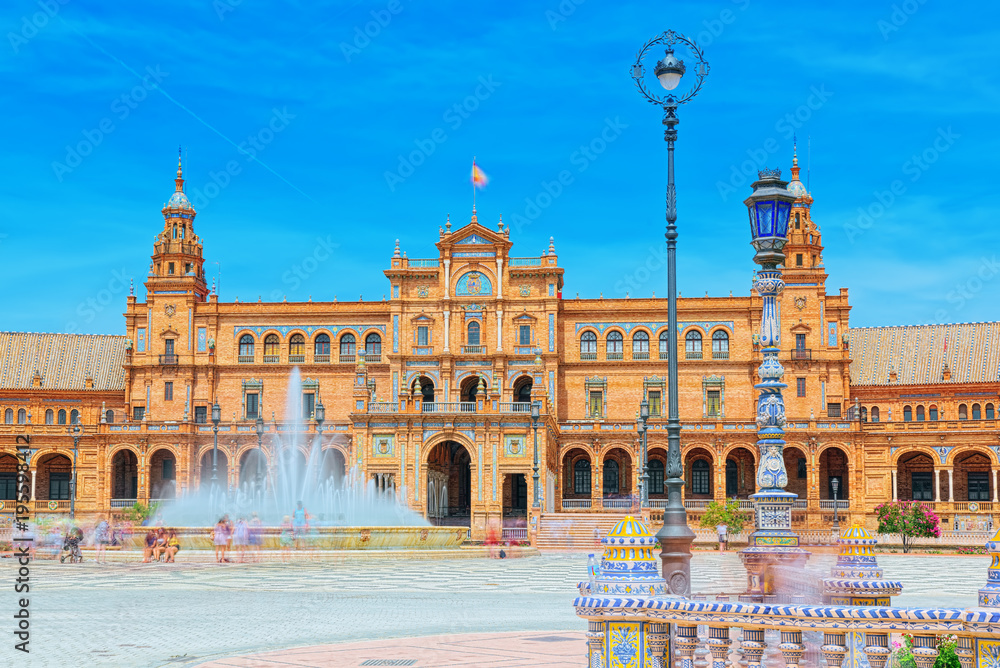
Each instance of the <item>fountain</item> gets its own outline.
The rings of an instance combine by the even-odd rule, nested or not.
[[[214,488],[206,482],[200,491],[175,499],[157,511],[164,526],[178,527],[187,544],[197,548],[211,549],[209,530],[225,514],[232,519],[258,517],[264,526],[264,547],[277,547],[281,523],[291,515],[300,501],[308,513],[308,541],[311,546],[329,549],[397,549],[457,547],[467,537],[467,529],[460,527],[432,527],[429,522],[406,505],[407,491],[405,486],[379,488],[374,480],[363,480],[356,465],[345,474],[331,444],[335,436],[305,433],[302,400],[302,379],[298,367],[294,367],[289,377],[283,424],[262,437],[260,451],[243,453],[239,484],[228,490],[225,475]]]

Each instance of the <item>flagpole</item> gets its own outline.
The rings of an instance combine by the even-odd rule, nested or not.
[[[476,210],[476,187],[475,178],[476,160],[474,155],[473,166],[473,176],[472,180],[473,194],[473,214]]]

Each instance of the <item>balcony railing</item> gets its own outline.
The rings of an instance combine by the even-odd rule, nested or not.
[[[500,402],[500,413],[521,413],[528,414],[531,410],[531,402]]]
[[[795,348],[790,351],[791,359],[796,360],[811,360],[812,356],[811,353],[812,353],[811,349],[807,349]]]
[[[687,350],[685,353],[685,359],[702,359],[702,350]]]
[[[992,512],[994,503],[986,501],[973,501],[971,502],[955,502],[953,507],[956,512]]]
[[[250,364],[254,363],[255,359],[255,355],[238,355],[238,363],[245,364]]]
[[[280,355],[269,355],[265,354],[263,357],[263,362],[266,364],[276,364],[280,362]]]
[[[707,508],[712,501],[711,499],[684,499],[684,507],[689,510],[694,509],[703,509]],[[658,506],[661,507],[666,507],[664,506]]]
[[[826,510],[833,510],[835,506],[841,510],[846,510],[850,508],[850,500],[846,499],[841,499],[837,500],[819,500],[819,508]]]
[[[476,413],[476,402],[425,402],[422,406],[422,412],[427,413]]]
[[[178,356],[175,354],[163,354],[159,356],[159,365],[178,365]]]
[[[381,353],[366,353],[364,356],[366,363],[381,363]]]
[[[658,353],[658,359],[663,360],[668,360],[669,358],[669,351],[663,350],[659,350]]]
[[[394,402],[369,402],[369,413],[394,413],[398,412],[398,405]]]
[[[345,354],[341,353],[339,356],[339,363],[354,363],[356,358],[355,354]]]
[[[503,540],[527,540],[527,527],[502,527],[502,536]]]
[[[69,512],[71,502],[67,500],[35,500],[35,510],[45,512]]]
[[[619,351],[614,351],[608,350],[606,353],[606,360],[623,360],[623,352]]]
[[[602,505],[604,509],[631,509],[634,505],[632,499],[608,498],[602,498]]]
[[[562,505],[563,509],[590,509],[592,505],[591,499],[562,499]]]
[[[632,360],[649,360],[649,351],[632,351]]]
[[[408,268],[420,268],[439,267],[439,260],[435,259],[409,259],[408,264]]]
[[[290,354],[287,361],[291,364],[297,364],[305,362],[305,354],[297,355],[292,355]]]
[[[713,350],[712,357],[714,359],[729,359],[729,350],[721,351],[717,351]]]
[[[597,360],[597,352],[580,352],[580,359],[583,361],[592,361]]]
[[[330,354],[315,354],[313,358],[314,363],[330,363]]]
[[[528,266],[541,266],[541,258],[509,258],[509,267]]]
[[[460,348],[463,354],[485,354],[486,350],[486,345],[464,345]]]
[[[649,499],[648,503],[650,508],[663,509],[667,506],[667,499]]]

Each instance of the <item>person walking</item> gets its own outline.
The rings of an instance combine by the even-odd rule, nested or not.
[[[217,563],[221,563],[225,561],[225,553],[228,538],[225,517],[219,519],[213,531],[213,541]]]
[[[111,532],[109,523],[102,517],[98,517],[98,523],[95,529],[95,562],[102,564],[106,564],[106,548],[110,542]]]
[[[716,526],[720,551],[726,551],[728,546],[728,526],[725,524],[720,524]]]
[[[254,561],[259,561],[261,557],[260,551],[263,537],[263,528],[262,523],[256,512],[253,512],[250,522],[250,536],[251,558]]]
[[[304,508],[302,500],[298,502],[292,518],[293,530],[296,550],[300,549],[306,528],[308,515],[307,510]]]
[[[233,538],[233,543],[239,555],[239,561],[242,563],[246,561],[246,553],[249,542],[249,526],[244,517],[239,517],[235,526]]]

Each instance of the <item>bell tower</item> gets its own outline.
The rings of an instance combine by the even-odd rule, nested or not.
[[[797,156],[797,146],[793,145],[793,164],[791,169],[792,179],[787,188],[797,197],[792,204],[788,233],[788,241],[785,247],[786,258],[784,274],[788,283],[808,283],[823,286],[827,277],[822,257],[823,249],[820,228],[811,220],[811,206],[814,200],[800,179],[800,169]]]
[[[161,211],[164,218],[164,229],[154,237],[154,246],[149,274],[146,282],[147,294],[193,295],[197,301],[205,301],[208,291],[205,280],[203,264],[202,242],[194,232],[193,225],[196,213],[184,192],[181,159],[179,153],[175,184],[175,190]]]

